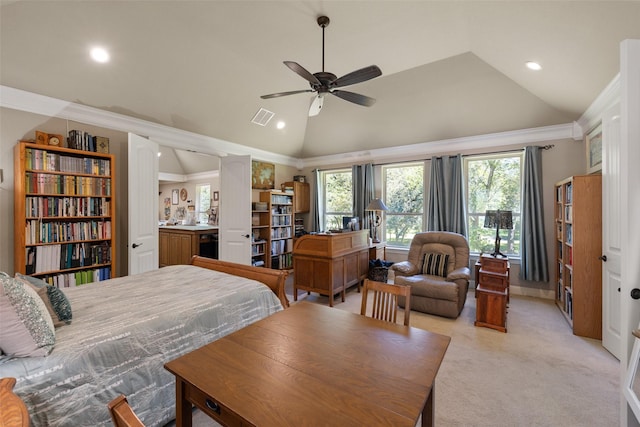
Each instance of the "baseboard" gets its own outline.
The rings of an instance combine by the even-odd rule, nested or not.
[[[554,300],[555,298],[555,292],[552,290],[539,289],[514,285],[510,285],[509,287],[511,295],[515,295],[533,297],[545,299]],[[475,282],[473,282],[473,287],[475,287]]]

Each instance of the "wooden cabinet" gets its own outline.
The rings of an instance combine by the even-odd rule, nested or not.
[[[498,257],[494,257],[490,255],[482,255],[476,264],[476,318],[475,325],[495,329],[503,332],[507,332],[507,306],[509,298],[509,282],[510,266],[508,258]]]
[[[116,244],[115,199],[115,161],[113,155],[24,142],[19,142],[14,148],[14,224],[15,272],[36,276],[60,288],[115,277]]]
[[[334,295],[340,293],[343,302],[345,297],[345,291],[349,286],[358,285],[367,277],[369,261],[368,230],[359,231],[330,234],[312,234],[303,236],[296,240],[293,252],[294,286],[294,301],[297,301],[297,290],[304,290],[329,296],[329,305],[333,306]]]
[[[310,210],[310,187],[308,183],[293,181],[282,183],[282,187],[293,188],[294,200],[293,198],[294,208],[294,214],[303,213],[308,213]]]
[[[602,175],[572,176],[556,184],[554,205],[556,234],[555,243],[556,260],[555,267],[556,289],[556,303],[573,329],[574,334],[595,339],[602,339],[602,264],[599,258],[602,253]]]
[[[277,191],[265,191],[260,193],[260,202],[267,203],[267,210],[264,212],[258,212],[259,226],[253,229],[258,233],[259,239],[266,241],[265,250],[269,251],[269,255],[265,257],[265,266],[269,268],[278,269],[288,269],[292,268],[292,256],[294,231],[293,218],[293,194]]]
[[[168,226],[159,228],[159,263],[160,267],[171,265],[185,265],[190,263],[191,258],[195,255],[202,255],[217,258],[217,227],[202,225],[200,226]],[[203,251],[208,246],[212,248],[208,251]]]

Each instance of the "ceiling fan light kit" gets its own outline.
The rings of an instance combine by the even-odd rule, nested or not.
[[[318,115],[322,107],[324,95],[328,93],[336,96],[344,100],[363,106],[370,107],[375,103],[375,99],[357,93],[336,89],[338,88],[363,82],[382,75],[381,70],[375,64],[349,73],[339,78],[335,74],[324,71],[324,31],[330,22],[329,18],[325,16],[321,16],[316,19],[318,24],[322,29],[323,33],[322,42],[322,71],[313,74],[297,63],[292,61],[284,61],[285,65],[297,74],[309,82],[311,89],[275,93],[261,96],[262,99],[269,99],[301,93],[308,93],[313,92],[317,93],[311,104],[309,112],[309,116],[313,116]]]

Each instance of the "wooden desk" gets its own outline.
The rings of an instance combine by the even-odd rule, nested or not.
[[[315,292],[329,297],[329,306],[333,306],[334,295],[340,292],[343,303],[345,299],[345,289],[357,284],[359,292],[361,283],[367,276],[369,265],[368,229],[349,232],[325,234],[308,234],[297,239],[293,247],[294,291],[294,301],[297,301],[298,290],[305,290],[309,292]]]
[[[450,341],[449,337],[419,329],[380,321],[341,310],[306,302],[301,302],[168,363],[164,367],[176,376],[176,427],[191,426],[191,404],[196,406],[222,425],[289,426],[343,426],[366,425],[414,426],[422,413],[422,426],[434,425],[434,387],[436,375]]]

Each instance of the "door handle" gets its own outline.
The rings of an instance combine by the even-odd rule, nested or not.
[[[248,234],[244,234],[246,235],[242,235],[242,237],[249,238],[250,238],[250,235]]]
[[[635,288],[631,290],[631,297],[634,299],[640,299],[640,289],[636,288]]]
[[[139,244],[133,243],[132,246],[133,249],[138,248],[136,247],[142,246],[143,243]]]
[[[608,261],[607,260],[607,256],[605,255],[601,255],[603,256],[600,256],[597,258],[604,262]]]

